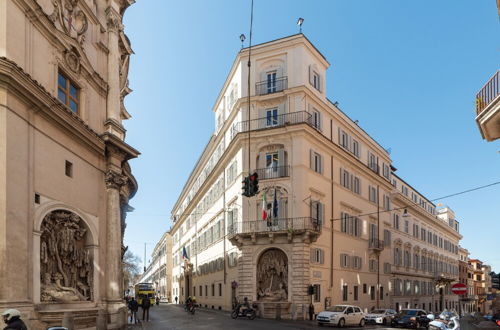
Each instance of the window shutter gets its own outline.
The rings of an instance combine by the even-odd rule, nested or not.
[[[261,169],[265,168],[266,162],[266,156],[264,152],[260,152],[259,154],[259,158],[258,162],[257,167]]]
[[[279,219],[283,219],[287,217],[286,210],[286,201],[282,199],[281,199],[279,200],[278,201],[278,217]]]
[[[323,264],[324,264],[324,250],[320,249],[319,252],[320,250],[320,263]]]
[[[309,82],[312,86],[313,82],[313,75],[311,65],[309,65]]]
[[[318,210],[319,214],[318,215],[318,219],[321,227],[322,225],[323,227],[324,219],[324,204],[320,202],[318,202],[318,206],[319,206]]]
[[[281,103],[283,104],[279,104],[278,109],[278,125],[282,125],[284,124],[285,114],[285,103]]]
[[[315,262],[315,255],[316,249],[312,248],[311,247],[310,254],[310,262],[313,263]]]
[[[314,170],[314,152],[311,148],[310,151],[310,168]]]
[[[323,156],[321,155],[319,155],[319,173],[322,174],[323,174]]]
[[[284,166],[285,166],[285,151],[284,149],[280,149],[279,151],[278,149],[278,166],[281,168],[278,170],[282,171],[281,167]],[[285,174],[281,172],[280,174]]]

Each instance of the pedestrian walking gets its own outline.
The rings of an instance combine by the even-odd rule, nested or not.
[[[14,309],[6,309],[2,314],[4,322],[8,325],[3,329],[6,330],[27,330],[27,328],[23,321],[21,319],[21,314],[18,310]]]
[[[175,296],[175,304],[177,304],[178,298],[179,297]]]
[[[131,313],[130,320],[130,322],[138,323],[137,314],[139,306],[137,302],[134,298],[132,296],[128,304],[128,307]]]
[[[151,302],[149,297],[145,297],[142,299],[142,303],[141,305],[143,312],[143,322],[146,318],[146,321],[149,321],[149,309],[151,305]]]

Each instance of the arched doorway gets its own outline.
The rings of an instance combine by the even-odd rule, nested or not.
[[[275,248],[271,248],[262,253],[258,261],[257,268],[257,299],[260,301],[288,301],[288,259],[286,255],[282,250]]]
[[[76,214],[66,210],[58,209],[49,213],[43,218],[40,228],[40,279],[41,283],[40,290],[40,302],[57,302],[61,303],[73,301],[94,301],[94,275],[93,256],[89,247],[92,243],[92,238],[88,228],[84,221]]]

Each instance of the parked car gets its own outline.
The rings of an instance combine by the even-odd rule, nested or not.
[[[427,327],[430,321],[427,317],[427,313],[423,310],[419,309],[403,309],[397,314],[395,316],[392,320],[391,325],[393,327],[397,327],[399,326],[407,328],[414,328],[416,329],[422,327]]]
[[[348,305],[334,305],[319,313],[317,317],[317,322],[319,326],[328,325],[335,325],[339,327],[342,327],[346,325],[358,325],[362,327],[365,325],[365,315],[362,311],[360,307],[356,306]]]
[[[395,310],[389,309],[376,309],[365,315],[365,322],[368,324],[381,324],[386,325],[391,324],[393,317],[397,314]]]

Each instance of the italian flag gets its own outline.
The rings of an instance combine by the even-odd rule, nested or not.
[[[268,216],[268,214],[266,210],[267,204],[267,192],[264,192],[262,208],[262,218],[263,220],[267,220]]]

